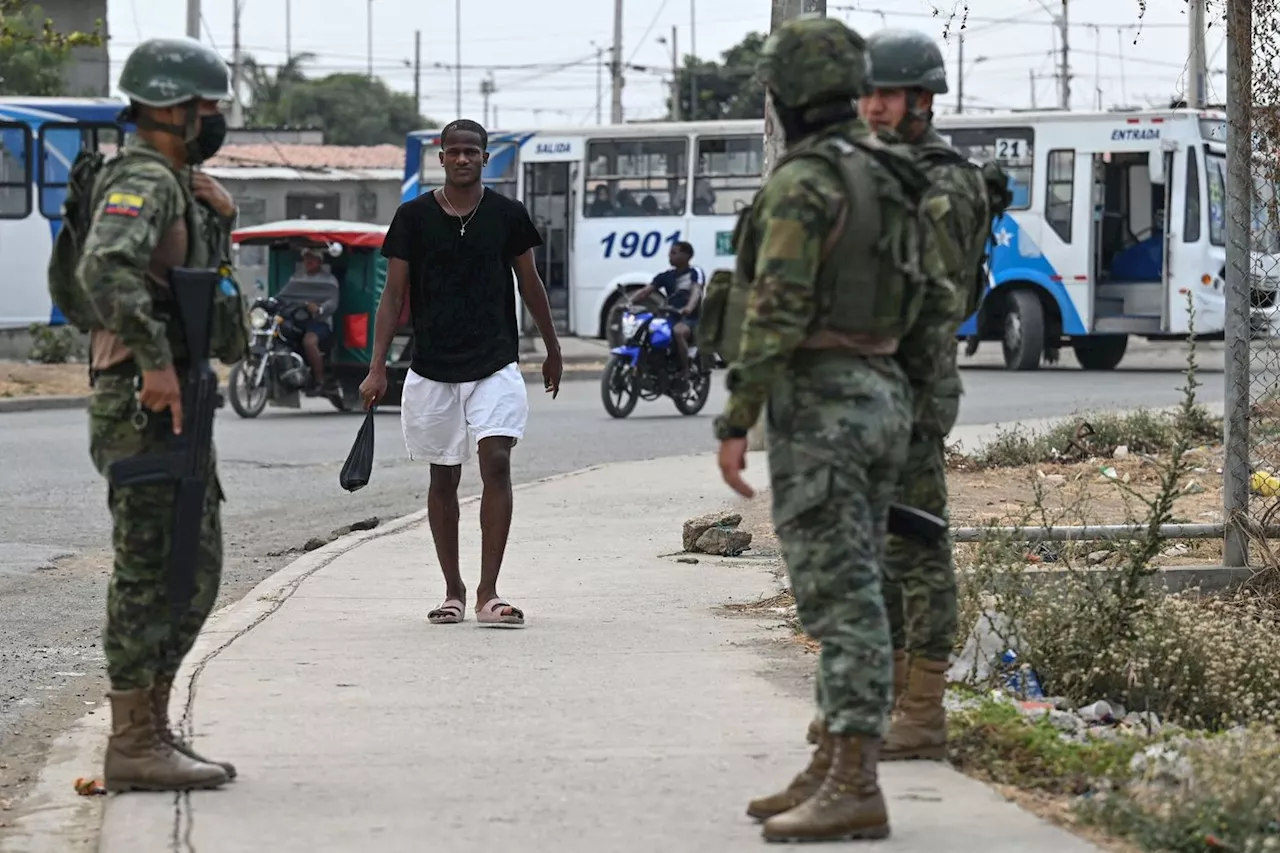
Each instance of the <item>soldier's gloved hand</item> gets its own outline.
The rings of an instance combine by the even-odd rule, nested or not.
[[[210,176],[197,171],[193,176],[193,191],[196,198],[203,201],[224,217],[232,217],[236,211],[236,206],[232,197],[220,183]]]
[[[157,413],[167,410],[171,413],[174,434],[179,435],[182,431],[182,401],[181,388],[173,365],[163,369],[143,372],[140,400],[143,407]]]

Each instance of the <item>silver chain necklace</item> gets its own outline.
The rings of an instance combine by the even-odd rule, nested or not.
[[[460,222],[460,236],[465,236],[466,227],[475,216],[483,200],[484,194],[482,193],[481,197],[466,220],[459,214],[447,195],[447,192],[442,186],[440,194],[454,216],[458,218]]]

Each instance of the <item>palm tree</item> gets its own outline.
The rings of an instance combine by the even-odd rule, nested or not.
[[[260,125],[290,124],[288,93],[291,88],[307,82],[307,78],[302,69],[303,64],[315,60],[316,54],[304,52],[292,56],[272,74],[267,66],[260,65],[252,56],[245,56],[242,62],[250,98],[249,112],[253,123]]]

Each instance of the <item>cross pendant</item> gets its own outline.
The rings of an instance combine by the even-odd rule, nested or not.
[[[465,226],[460,227],[460,236],[465,236]]]

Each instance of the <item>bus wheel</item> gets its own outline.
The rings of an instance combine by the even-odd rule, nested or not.
[[[1006,369],[1013,371],[1025,371],[1038,369],[1044,353],[1045,325],[1043,308],[1037,295],[1029,290],[1013,290],[1008,297],[1008,307],[1005,314],[1002,347]]]
[[[1083,369],[1089,371],[1103,371],[1115,369],[1121,361],[1127,349],[1128,335],[1100,335],[1080,339],[1073,343],[1076,360]]]

